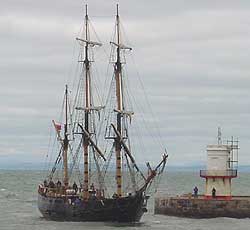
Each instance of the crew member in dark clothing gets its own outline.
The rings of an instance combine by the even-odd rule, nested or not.
[[[44,187],[48,187],[48,185],[47,180],[44,180]]]
[[[56,185],[57,185],[58,188],[60,188],[62,184],[60,180],[58,180]]]
[[[215,198],[216,196],[216,190],[213,186],[212,193],[212,197]]]
[[[90,186],[90,190],[95,191],[95,187],[93,182]]]
[[[198,197],[198,187],[196,185],[193,190],[194,192],[194,197]]]
[[[49,183],[49,188],[55,188],[55,185],[53,181],[51,179]]]
[[[76,183],[74,182],[72,187],[75,191],[76,194],[78,190],[78,187]]]

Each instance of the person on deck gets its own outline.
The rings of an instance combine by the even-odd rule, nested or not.
[[[93,182],[90,187],[91,192],[92,191],[95,191],[95,187]]]
[[[112,196],[113,199],[117,199],[119,197],[117,193],[114,193]]]
[[[75,191],[76,195],[77,194],[78,188],[77,184],[74,182],[72,187]]]
[[[62,184],[60,180],[58,180],[56,185],[57,185],[58,188],[60,188]]]
[[[48,184],[46,178],[43,183],[44,183],[44,187],[48,187]]]
[[[49,184],[49,188],[55,188],[55,184],[54,184],[53,180],[50,180]]]

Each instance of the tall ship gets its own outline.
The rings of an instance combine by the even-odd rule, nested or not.
[[[110,42],[113,52],[111,56],[111,63],[113,67],[113,76],[112,81],[105,105],[96,104],[94,87],[92,79],[93,55],[94,48],[103,45],[98,41],[91,40],[90,25],[87,7],[85,17],[83,34],[77,39],[82,51],[79,62],[81,66],[80,76],[76,92],[72,101],[67,84],[65,90],[61,116],[63,122],[52,121],[56,137],[57,146],[55,160],[44,180],[38,187],[38,209],[46,219],[64,221],[93,221],[126,222],[139,222],[142,216],[147,210],[148,190],[153,183],[162,174],[165,167],[168,155],[165,150],[159,163],[153,168],[148,162],[146,170],[142,171],[136,162],[135,155],[130,143],[130,122],[134,113],[127,110],[127,100],[124,85],[125,76],[123,70],[124,65],[123,54],[132,49],[124,44],[122,38],[120,19],[117,6],[114,40]]]

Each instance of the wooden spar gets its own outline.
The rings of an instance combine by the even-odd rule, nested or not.
[[[82,131],[82,133],[88,140],[94,148],[98,154],[102,157],[105,162],[106,160],[106,159],[102,152],[99,148],[91,138],[88,132],[79,124],[78,124]]]
[[[98,45],[99,46],[103,45],[101,43],[92,41],[79,38],[76,38],[77,41],[79,41],[87,43],[92,46]]]
[[[103,106],[95,107],[93,105],[91,101],[91,83],[90,68],[89,51],[89,47],[99,46],[103,45],[101,43],[92,41],[90,40],[89,29],[89,22],[87,5],[85,5],[85,38],[76,38],[76,40],[80,42],[81,45],[85,44],[84,45],[84,49],[85,57],[84,61],[79,61],[83,63],[85,71],[84,77],[85,81],[84,83],[85,85],[85,97],[84,106],[82,107],[77,107],[74,109],[79,110],[83,110],[84,112],[84,125],[78,124],[81,129],[82,129],[83,139],[83,158],[84,162],[83,189],[83,197],[85,200],[88,199],[89,195],[89,150],[90,144],[103,159],[106,160],[102,153],[95,143],[92,139],[90,133],[90,128],[89,126],[91,117],[91,112],[94,111],[98,111],[103,108]]]
[[[68,149],[69,145],[68,134],[68,88],[66,84],[65,91],[65,115],[64,134],[64,138],[62,138],[60,132],[61,128],[61,124],[60,127],[59,129],[58,127],[58,123],[57,125],[53,119],[52,121],[53,125],[57,134],[58,139],[62,145],[63,157],[63,181],[66,188],[67,188],[69,180],[68,173]]]
[[[119,20],[118,3],[117,5],[116,25],[117,35],[117,59],[115,65],[115,70],[116,90],[117,106],[117,110],[119,111],[123,110],[122,92],[121,75],[121,69],[120,50],[120,25]],[[121,155],[121,144],[118,138],[118,136],[115,140],[116,163],[116,174],[117,190],[117,194],[118,196],[122,196],[122,182]],[[121,113],[117,113],[117,129],[120,134],[121,132]]]
[[[157,174],[162,173],[165,167],[168,156],[168,155],[164,153],[161,161],[153,170],[150,166],[149,164],[148,166],[149,170],[149,174],[147,178],[146,179],[145,184],[141,187],[140,191],[144,191],[147,187],[157,175]],[[158,173],[158,171],[161,166],[163,168]]]
[[[68,149],[69,143],[67,130],[68,128],[68,88],[66,84],[65,95],[65,123],[64,132],[63,149],[63,172],[64,170],[63,178],[64,184],[67,189],[68,186],[69,179],[68,176]]]
[[[145,176],[143,174],[139,169],[139,168],[136,163],[129,149],[126,144],[123,140],[120,133],[118,131],[114,125],[115,124],[111,124],[111,125],[113,128],[117,136],[117,137],[119,140],[126,153],[130,159],[136,169],[141,175],[144,179],[145,180],[146,180]]]
[[[85,42],[85,58],[84,62],[85,68],[85,105],[86,109],[84,113],[85,113],[85,123],[84,127],[87,133],[89,133],[89,113],[88,109],[90,106],[90,89],[89,68],[90,63],[88,57],[88,49],[89,43]],[[89,142],[87,138],[85,137],[83,141],[84,167],[84,178],[83,189],[84,189],[83,193],[83,197],[85,200],[88,199],[89,195],[89,166],[89,155],[88,151],[89,147]],[[88,40],[88,17],[87,6],[86,4],[85,26],[85,39]]]

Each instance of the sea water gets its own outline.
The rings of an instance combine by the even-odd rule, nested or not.
[[[40,171],[36,171],[0,170],[0,229],[7,230],[60,230],[90,230],[95,229],[99,230],[118,229],[127,230],[132,229],[147,230],[145,229],[159,230],[163,229],[172,230],[198,230],[202,229],[217,230],[241,230],[250,229],[250,219],[215,218],[213,219],[193,219],[172,217],[161,215],[154,215],[153,210],[154,200],[152,196],[149,202],[148,212],[143,217],[140,224],[95,223],[89,222],[63,222],[47,221],[42,217],[37,208],[37,184],[43,181],[43,177],[44,173]],[[193,186],[198,186],[200,194],[204,191],[204,181],[200,179],[198,173],[190,172],[166,172],[159,187],[160,195],[165,194],[174,195],[192,192]],[[250,173],[240,173],[239,178],[233,180],[233,192],[237,195],[250,195]]]

